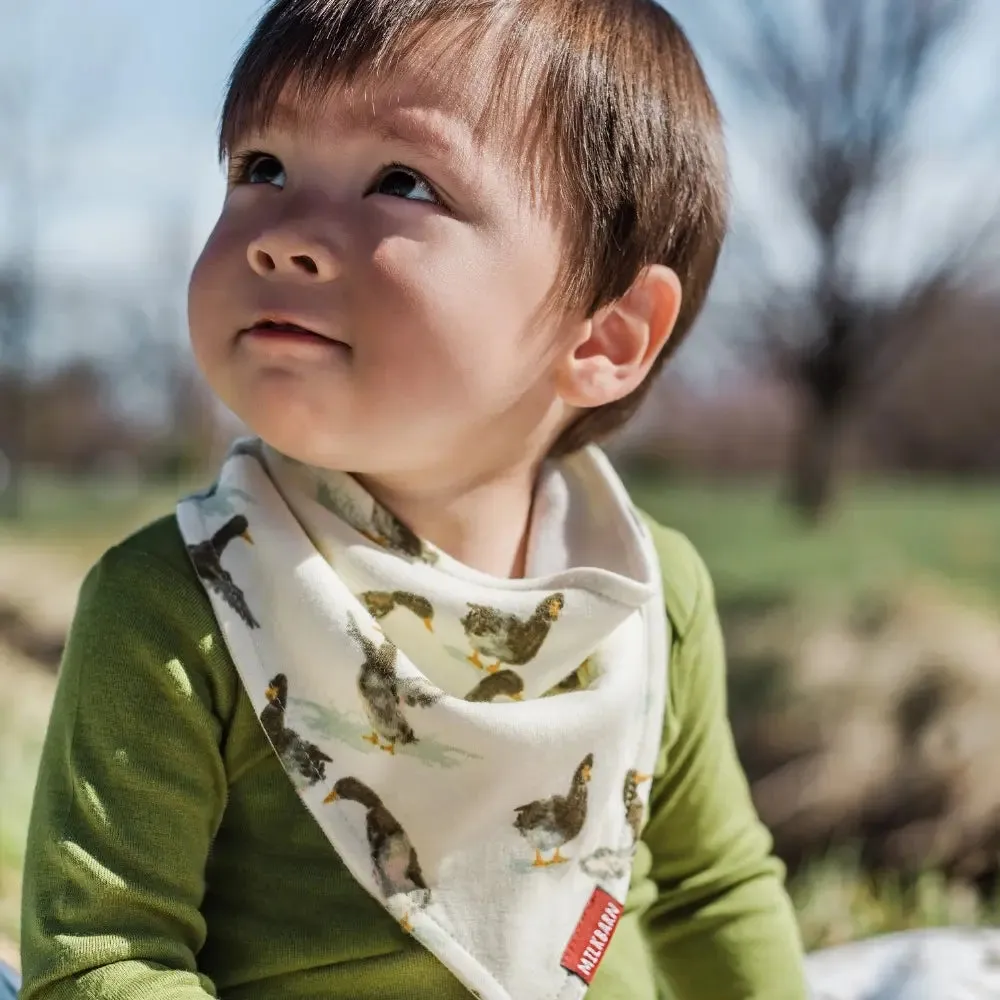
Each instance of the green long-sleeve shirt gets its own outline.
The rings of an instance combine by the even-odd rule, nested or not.
[[[158,521],[104,555],[85,580],[64,659],[37,783],[25,868],[22,930],[23,1000],[203,1000],[207,997],[324,1000],[468,1000],[465,989],[354,881],[302,804],[254,715],[173,519]],[[768,834],[757,819],[735,753],[726,716],[723,649],[708,572],[688,542],[674,532],[655,528],[674,636],[662,749],[625,914],[588,996],[592,1000],[654,1000],[666,982],[681,1000],[802,1000],[805,996],[798,934]]]

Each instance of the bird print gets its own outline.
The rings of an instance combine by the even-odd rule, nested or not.
[[[587,874],[601,882],[625,877],[631,869],[645,814],[645,808],[638,794],[638,786],[651,779],[651,775],[643,774],[635,769],[629,769],[626,774],[623,789],[623,797],[625,816],[629,832],[626,835],[627,843],[617,848],[603,846],[580,860],[580,867]]]
[[[432,563],[437,562],[437,553],[420,539],[412,530],[389,511],[380,505],[375,503],[371,517],[371,530],[362,532],[367,538],[379,546],[423,562]]]
[[[261,462],[262,458],[262,449],[260,440],[252,437],[244,437],[236,439],[231,445],[228,454],[229,457],[249,457]]]
[[[641,773],[634,769],[630,769],[626,774],[623,790],[623,796],[626,818],[633,840],[633,846],[637,844],[639,840],[645,814],[645,807],[638,793],[638,786],[647,781],[651,780],[651,775]]]
[[[347,632],[359,646],[365,658],[359,673],[357,685],[366,714],[372,727],[372,733],[362,738],[385,751],[393,755],[397,744],[407,745],[418,741],[402,710],[403,702],[413,707],[428,707],[440,700],[441,692],[427,683],[400,680],[396,670],[397,648],[388,638],[377,644],[361,632],[353,615],[348,614]]]
[[[545,693],[545,698],[587,689],[594,683],[599,675],[599,671],[596,666],[594,657],[588,657],[578,668]]]
[[[385,592],[381,591],[366,591],[359,596],[370,615],[379,622],[398,607],[409,610],[422,621],[427,630],[433,632],[434,607],[426,597],[404,591]]]
[[[563,593],[554,593],[542,599],[528,620],[487,606],[472,604],[460,621],[474,651],[467,659],[475,666],[491,673],[499,671],[502,665],[524,666],[538,654],[554,622],[558,619],[565,603]],[[485,667],[480,655],[494,658],[496,663]]]
[[[285,725],[288,693],[288,682],[285,674],[279,673],[271,680],[266,692],[267,703],[260,715],[260,720],[270,741],[286,769],[296,772],[306,779],[310,786],[326,779],[325,766],[333,759],[318,747]]]
[[[193,499],[199,500],[201,509],[205,513],[219,517],[232,515],[245,510],[254,502],[252,497],[243,490],[235,487],[225,486],[216,483],[207,489],[199,493],[193,495]]]
[[[336,802],[355,802],[366,808],[366,834],[374,871],[381,891],[386,900],[403,893],[420,907],[425,906],[430,899],[430,891],[421,870],[416,851],[401,825],[371,788],[355,777],[343,777],[337,781],[324,800],[325,804]],[[405,932],[413,931],[407,914],[400,923]]]
[[[198,575],[228,606],[233,609],[250,629],[261,627],[247,604],[244,594],[221,563],[221,557],[227,546],[236,538],[241,538],[248,544],[253,544],[247,519],[243,514],[232,516],[210,539],[187,547],[191,560]]]
[[[533,867],[545,867],[569,861],[560,852],[561,848],[578,836],[582,830],[586,819],[588,802],[588,789],[594,761],[593,754],[588,754],[579,765],[574,774],[568,795],[557,795],[517,807],[514,827],[536,851]],[[544,859],[543,854],[549,851],[555,852],[550,859]]]
[[[523,700],[524,680],[513,670],[505,669],[494,673],[488,674],[466,695],[465,700],[472,702],[492,702],[498,697],[506,697],[515,701]]]

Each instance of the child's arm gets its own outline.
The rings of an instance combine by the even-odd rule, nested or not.
[[[213,984],[197,971],[196,956],[206,937],[201,913],[206,858],[224,806],[227,782],[220,753],[222,727],[205,663],[214,656],[198,639],[212,634],[211,623],[190,582],[152,555],[119,549],[108,553],[86,579],[67,647],[43,753],[30,826],[25,868],[22,919],[23,1000],[103,1000],[170,996],[176,1000],[203,1000],[216,994]]]
[[[735,750],[726,710],[725,657],[711,582],[706,567],[686,539],[658,528],[656,537],[663,561],[668,606],[675,630],[670,668],[669,702],[663,752],[650,803],[650,819],[642,837],[651,852],[651,876],[659,892],[647,915],[647,927],[657,964],[679,1000],[801,1000],[806,997],[800,940],[794,915],[783,886],[784,867],[771,855],[772,839],[757,817]]]

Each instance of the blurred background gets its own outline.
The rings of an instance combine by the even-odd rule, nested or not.
[[[736,216],[711,300],[695,333],[655,389],[637,421],[609,448],[644,507],[695,540],[714,574],[730,655],[730,714],[758,808],[774,832],[809,948],[921,925],[990,923],[1000,915],[1000,608],[1000,2],[985,0],[668,0],[699,51],[728,121]],[[12,957],[18,935],[19,874],[33,783],[64,637],[82,574],[103,549],[206,479],[238,426],[208,398],[186,352],[186,276],[220,206],[224,185],[214,154],[214,131],[227,71],[260,10],[258,0],[137,4],[128,0],[0,0],[0,691],[0,956]]]

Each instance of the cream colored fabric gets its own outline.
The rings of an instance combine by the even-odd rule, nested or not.
[[[250,439],[234,446],[213,489],[178,505],[177,519],[255,711],[302,799],[351,873],[399,922],[484,1000],[550,1000],[583,996],[584,979],[562,967],[564,952],[596,887],[623,901],[661,732],[667,679],[667,626],[654,547],[611,466],[595,448],[546,469],[536,497],[526,579],[497,579],[472,570],[416,538],[347,475],[313,470],[280,457]]]

